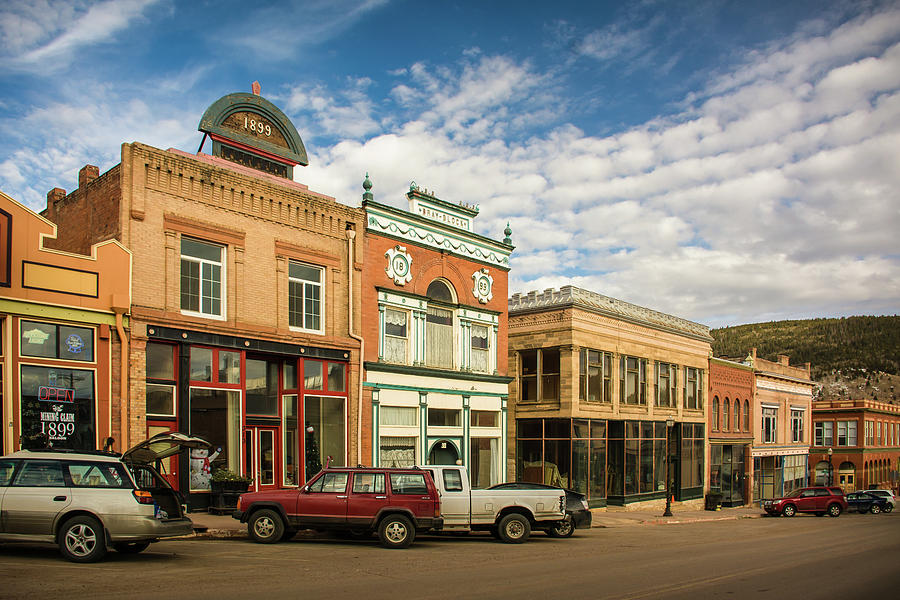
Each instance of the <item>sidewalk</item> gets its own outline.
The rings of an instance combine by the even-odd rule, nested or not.
[[[747,507],[725,508],[715,511],[692,509],[672,506],[673,517],[661,517],[661,511],[651,511],[608,509],[592,509],[592,528],[611,528],[644,525],[662,525],[757,518],[763,516],[764,511],[758,507]],[[232,538],[242,538],[247,536],[247,525],[239,522],[228,515],[215,515],[199,512],[188,514],[193,522],[196,537],[213,539]]]

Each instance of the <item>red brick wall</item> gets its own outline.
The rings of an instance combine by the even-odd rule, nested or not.
[[[58,226],[57,240],[46,240],[45,247],[83,254],[90,254],[90,245],[108,239],[121,238],[120,209],[121,194],[120,173],[120,165],[115,166],[101,176],[97,176],[98,168],[87,164],[79,174],[79,187],[62,198],[57,187],[48,194],[48,207],[40,214]]]

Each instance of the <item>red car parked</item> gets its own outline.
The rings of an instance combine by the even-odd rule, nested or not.
[[[254,492],[241,495],[233,517],[248,524],[249,537],[258,543],[272,543],[291,538],[300,529],[346,532],[361,537],[377,532],[383,546],[390,548],[405,548],[411,544],[417,532],[442,529],[443,523],[440,507],[440,498],[429,473],[417,468],[358,468],[326,468],[302,488]]]
[[[782,515],[790,518],[799,512],[807,512],[822,516],[826,514],[832,517],[837,517],[849,507],[841,489],[836,487],[809,487],[795,490],[782,498],[765,501],[763,507],[769,514],[775,516]]]

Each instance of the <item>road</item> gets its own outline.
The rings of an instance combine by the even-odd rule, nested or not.
[[[665,525],[639,525],[581,531],[569,540],[556,540],[537,533],[524,545],[505,545],[481,534],[456,537],[419,537],[409,550],[385,550],[373,541],[344,541],[324,536],[273,545],[258,545],[243,539],[163,541],[136,557],[111,552],[105,562],[80,566],[62,560],[54,546],[0,544],[0,598],[210,598],[221,599],[254,597],[367,598],[605,598],[617,600],[711,598],[760,599],[861,597],[863,593],[897,597],[900,589],[900,512],[887,515],[843,515],[836,519],[805,516]]]

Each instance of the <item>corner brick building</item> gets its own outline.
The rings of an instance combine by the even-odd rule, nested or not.
[[[213,142],[212,154],[157,149],[137,142],[122,144],[121,162],[102,175],[90,164],[80,171],[78,188],[67,195],[59,189],[50,192],[45,217],[59,225],[59,235],[53,247],[82,252],[92,244],[114,238],[130,249],[134,257],[129,349],[129,392],[115,399],[113,411],[128,422],[118,450],[156,433],[176,430],[204,437],[214,444],[212,452],[198,451],[166,466],[172,480],[198,508],[207,505],[210,473],[222,467],[253,477],[255,489],[300,485],[330,458],[333,464],[356,464],[361,457],[356,435],[361,371],[360,338],[350,325],[358,322],[359,277],[362,236],[355,236],[365,217],[361,209],[348,207],[291,179],[294,166],[306,164],[306,152],[294,127],[279,109],[257,94],[232,94],[216,101],[202,118],[200,128]]]

